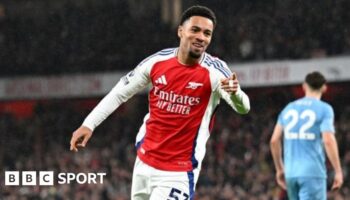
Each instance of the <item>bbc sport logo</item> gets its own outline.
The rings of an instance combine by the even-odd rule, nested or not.
[[[43,186],[53,186],[55,183],[55,176],[53,171],[21,171],[23,172],[17,171],[5,171],[5,186],[34,186],[38,185]],[[73,173],[67,172],[69,173],[57,173],[57,184],[69,184],[73,183],[82,184],[103,184],[104,177],[106,176],[106,173]]]

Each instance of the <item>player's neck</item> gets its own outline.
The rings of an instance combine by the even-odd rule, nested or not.
[[[305,97],[319,99],[321,99],[322,95],[322,93],[317,91],[307,91],[305,95]]]
[[[193,58],[191,57],[186,53],[179,51],[177,55],[178,62],[182,64],[182,65],[186,65],[191,66],[198,63],[200,59],[201,58]]]

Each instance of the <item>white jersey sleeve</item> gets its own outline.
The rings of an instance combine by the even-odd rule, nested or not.
[[[244,91],[239,88],[235,94],[230,94],[225,91],[219,87],[218,90],[222,98],[237,112],[241,114],[245,114],[249,112],[250,108],[250,102],[249,98]]]
[[[118,83],[114,87],[100,102],[92,111],[86,118],[83,123],[83,126],[85,126],[92,130],[93,130],[111,114],[115,110],[123,103],[125,102],[135,94],[140,91],[144,89],[150,82],[149,74],[153,64],[152,60],[148,60],[139,64],[136,68],[120,79]]]
[[[250,108],[250,103],[249,98],[243,90],[239,87],[237,92],[234,94],[230,94],[225,91],[221,88],[221,79],[229,78],[232,74],[231,70],[230,70],[225,62],[217,58],[214,58],[212,62],[216,67],[214,67],[215,71],[213,79],[213,88],[220,96],[222,98],[237,112],[241,114],[245,114],[249,112]]]
[[[118,83],[115,86],[101,101],[92,111],[85,119],[82,125],[87,127],[93,131],[97,126],[101,123],[115,110],[123,103],[140,91],[146,88],[149,83],[151,83],[150,73],[155,63],[169,58],[173,56],[176,52],[176,48],[169,48],[158,52],[148,57],[141,62],[136,68],[120,79]]]

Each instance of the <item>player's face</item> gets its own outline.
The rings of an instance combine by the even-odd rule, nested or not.
[[[186,52],[189,56],[196,59],[200,58],[203,53],[207,48],[210,43],[212,36],[214,26],[212,21],[209,19],[204,17],[198,16],[193,16],[183,23],[183,25],[179,26],[178,33],[178,35],[180,39],[180,48],[181,50]]]

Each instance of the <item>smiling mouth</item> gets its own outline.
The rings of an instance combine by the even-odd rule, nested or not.
[[[193,46],[197,48],[204,48],[204,45],[197,43],[193,43]]]

